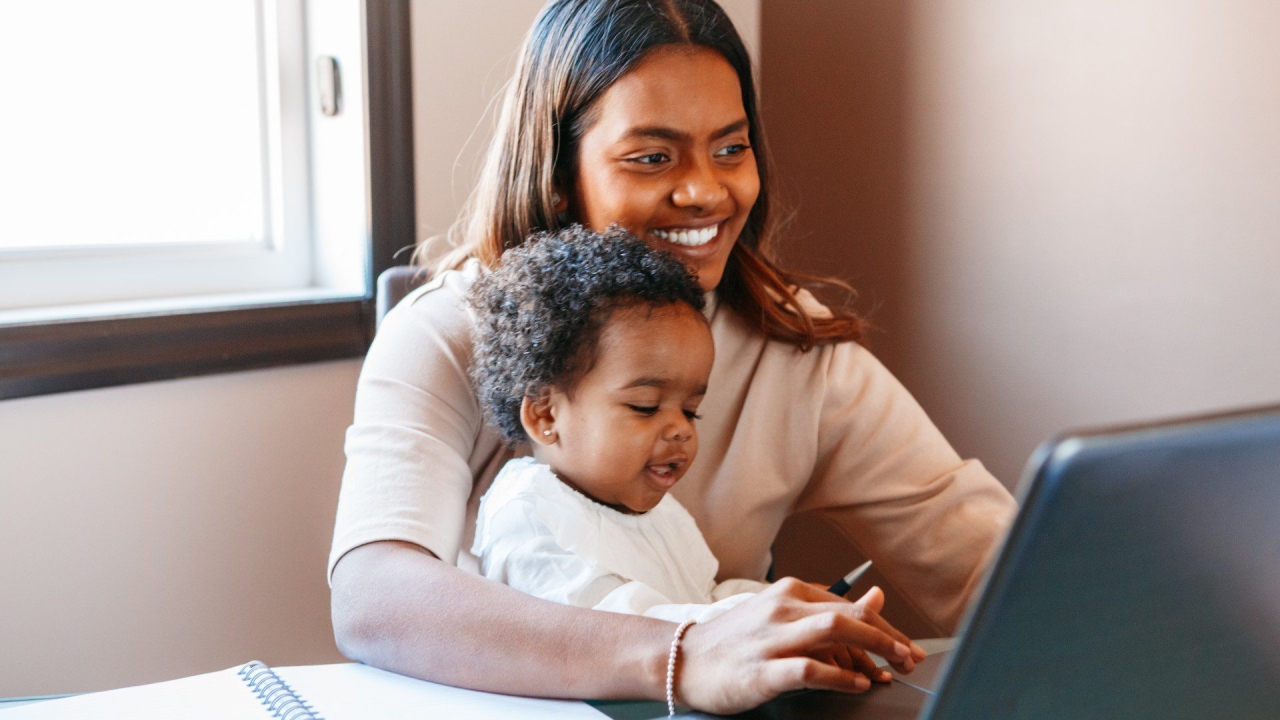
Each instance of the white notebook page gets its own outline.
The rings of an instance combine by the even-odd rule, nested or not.
[[[227,670],[164,682],[34,703],[0,711],[0,720],[68,720],[72,719],[115,720],[158,720],[162,718],[182,718],[192,720],[237,720],[241,719],[266,720],[270,716],[237,674],[238,667]]]
[[[539,719],[580,718],[599,719],[606,716],[583,702],[523,698],[472,691],[421,681],[361,665],[345,664],[275,668],[276,673],[325,720],[412,720],[438,718],[526,718]],[[160,683],[34,703],[0,711],[0,720],[173,720],[265,720],[271,716],[238,674],[238,668]]]
[[[579,718],[598,720],[607,716],[583,702],[534,699],[478,692],[425,682],[358,664],[325,665],[275,668],[278,675],[327,720],[415,720],[431,718],[510,718],[553,720]]]

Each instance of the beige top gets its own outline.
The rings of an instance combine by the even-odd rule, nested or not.
[[[770,548],[786,516],[818,508],[933,622],[946,631],[954,628],[991,552],[1002,537],[1017,507],[1009,492],[975,460],[962,461],[903,386],[864,348],[853,342],[824,345],[808,352],[767,338],[747,327],[731,309],[710,303],[707,310],[716,351],[708,392],[700,408],[698,457],[672,492],[693,516],[720,565],[717,580],[733,578],[763,579],[771,562]],[[399,540],[417,544],[447,562],[478,572],[477,560],[470,554],[479,500],[512,453],[503,448],[498,432],[486,426],[468,374],[474,318],[464,296],[481,269],[474,260],[460,271],[445,272],[408,296],[385,317],[359,376],[354,421],[346,437],[346,462],[328,571],[348,550],[374,541]]]

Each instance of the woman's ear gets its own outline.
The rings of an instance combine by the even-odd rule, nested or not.
[[[542,445],[554,445],[558,437],[555,428],[555,416],[551,391],[545,391],[536,398],[524,397],[521,406],[521,423],[525,431],[533,442]]]
[[[569,203],[567,193],[561,190],[558,185],[553,187],[552,200],[553,211],[558,214],[562,214],[567,212]]]

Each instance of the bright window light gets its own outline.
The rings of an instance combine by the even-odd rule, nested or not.
[[[355,0],[62,0],[59,2],[0,2],[0,99],[0,324],[50,317],[162,311],[165,301],[175,307],[218,306],[364,294],[364,260],[368,248],[361,8]],[[344,110],[336,115],[321,115],[314,67],[340,67]]]
[[[258,10],[252,0],[115,0],[100,2],[12,3],[0,10],[0,66],[6,67],[4,132],[0,137],[0,182],[6,207],[0,247],[16,249],[268,241],[266,129],[262,79],[265,75]]]

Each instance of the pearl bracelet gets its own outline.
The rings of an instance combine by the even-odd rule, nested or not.
[[[675,703],[674,684],[677,658],[681,640],[688,628],[697,623],[693,620],[689,619],[680,624],[675,632],[670,650],[667,667],[666,690],[669,718],[675,716]]]

